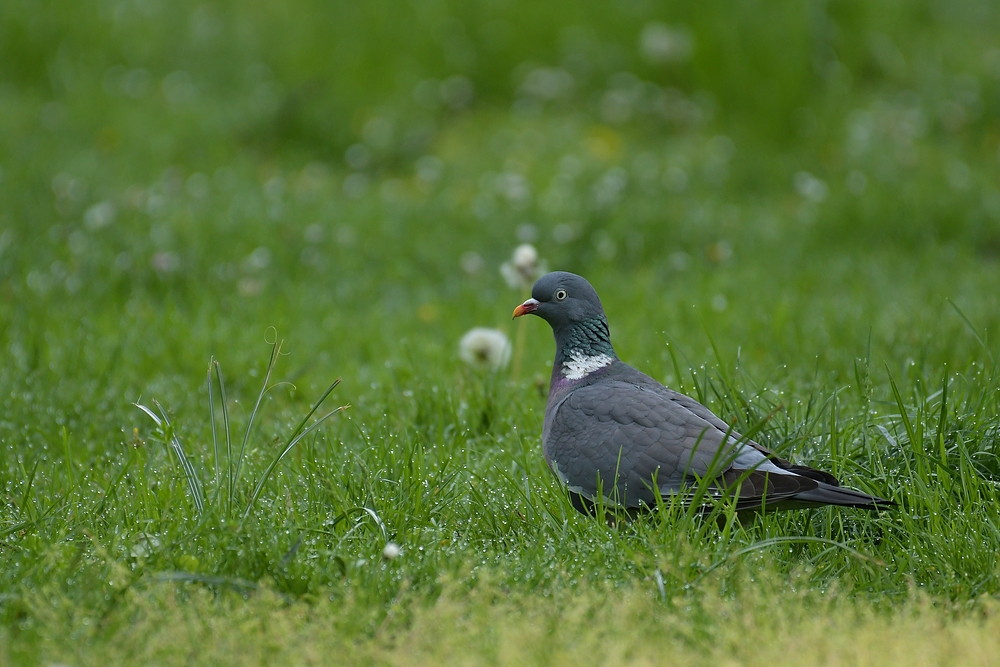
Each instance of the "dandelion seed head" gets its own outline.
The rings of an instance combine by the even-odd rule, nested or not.
[[[505,367],[509,360],[511,353],[511,345],[506,335],[501,331],[495,329],[476,327],[467,332],[460,341],[459,350],[461,359],[473,367],[495,371]]]
[[[516,248],[512,256],[512,262],[514,266],[520,270],[526,270],[533,269],[537,263],[538,259],[538,254],[533,245],[525,243]]]
[[[545,263],[539,260],[538,252],[534,246],[527,242],[516,247],[510,259],[500,267],[501,274],[510,287],[517,289],[529,289],[537,279],[547,271]]]

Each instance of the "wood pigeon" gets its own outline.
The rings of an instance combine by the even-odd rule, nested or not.
[[[786,461],[741,435],[696,400],[672,390],[621,361],[613,349],[605,313],[596,291],[585,278],[568,272],[552,272],[540,278],[533,286],[532,297],[515,308],[513,318],[533,313],[551,324],[556,348],[542,437],[544,453],[549,467],[568,489],[576,509],[591,513],[600,489],[608,506],[618,505],[628,511],[655,508],[657,492],[667,501],[676,493],[689,492],[699,479],[710,480],[711,495],[733,494],[737,511],[784,509],[836,505],[874,510],[895,506],[894,502],[840,486],[838,480],[829,473]]]

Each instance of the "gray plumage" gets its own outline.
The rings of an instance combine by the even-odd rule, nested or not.
[[[584,512],[598,497],[599,487],[607,501],[632,509],[655,506],[657,492],[666,498],[696,484],[698,479],[711,479],[714,492],[733,491],[737,510],[775,509],[835,505],[875,510],[895,505],[890,501],[840,486],[832,474],[787,462],[736,432],[699,402],[666,387],[618,359],[611,344],[606,317],[595,289],[583,278],[565,271],[545,275],[534,284],[531,298],[515,309],[514,317],[532,313],[550,323],[557,344],[543,431],[543,448],[548,465],[571,492],[576,507]]]

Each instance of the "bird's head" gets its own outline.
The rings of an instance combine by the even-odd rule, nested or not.
[[[595,290],[587,280],[578,275],[561,271],[546,274],[535,283],[532,290],[532,297],[516,307],[513,313],[514,318],[527,314],[534,314],[544,319],[555,329],[596,318],[605,319],[603,307]]]

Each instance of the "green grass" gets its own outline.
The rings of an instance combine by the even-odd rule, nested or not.
[[[0,8],[0,485],[0,664],[233,663],[651,663],[667,652],[691,664],[995,664],[1000,585],[1000,345],[1000,54],[994,43],[1000,17],[991,3],[707,3],[661,10],[643,3],[475,3],[338,5],[242,3],[33,3],[14,0]],[[833,509],[788,512],[735,523],[724,504],[709,518],[670,508],[616,528],[577,515],[544,465],[539,438],[553,343],[544,322],[508,320],[524,294],[505,285],[498,268],[523,239],[534,242],[549,266],[588,276],[603,298],[619,356],[746,429],[766,418],[757,439],[786,457],[832,471],[847,484],[897,501],[899,510],[875,514]],[[525,335],[520,374],[470,369],[458,357],[458,339],[475,325]],[[695,44],[690,59],[658,64],[641,57],[640,34],[652,21],[683,27]],[[540,66],[574,84],[550,100],[522,86]],[[381,556],[388,541],[403,550],[395,560]],[[310,431],[318,416],[349,404]]]

